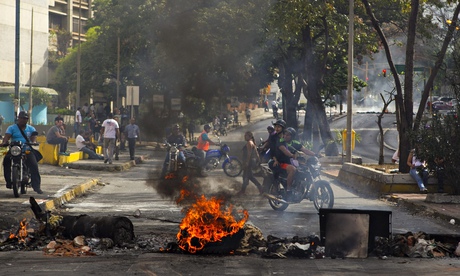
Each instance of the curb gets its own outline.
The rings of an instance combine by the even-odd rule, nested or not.
[[[58,197],[47,200],[42,203],[39,203],[39,206],[45,211],[51,211],[77,197],[85,193],[90,189],[97,185],[99,183],[99,179],[91,179],[83,183],[75,186],[69,190]],[[35,215],[30,208],[25,212],[19,215],[15,215],[15,219],[20,222],[24,218],[30,219],[35,217]]]
[[[67,167],[73,169],[83,170],[98,171],[108,171],[112,172],[121,171],[126,171],[147,159],[151,157],[148,153],[147,155],[143,155],[135,157],[135,160],[130,160],[126,162],[119,164],[115,164],[109,165],[111,164],[91,163],[84,163],[74,162],[67,164]]]

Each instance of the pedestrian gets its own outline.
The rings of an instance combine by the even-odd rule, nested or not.
[[[79,134],[80,127],[82,123],[81,107],[78,107],[76,112],[75,115],[74,129],[74,133],[75,137]]]
[[[247,187],[250,181],[254,183],[258,189],[260,195],[264,193],[262,186],[257,179],[253,176],[252,169],[260,164],[260,160],[255,143],[255,140],[252,132],[247,131],[244,136],[246,143],[243,149],[243,183],[241,189],[237,194],[237,196],[244,195]]]
[[[83,106],[81,111],[83,112],[82,116],[87,116],[89,113],[89,107],[88,103],[85,103]]]
[[[89,158],[90,159],[104,160],[104,156],[100,155],[98,155],[95,151],[96,146],[90,141],[90,132],[84,131],[85,130],[80,130],[80,134],[76,137],[75,142],[77,149],[82,152],[88,154]]]
[[[131,118],[129,124],[125,126],[124,130],[125,136],[126,138],[127,136],[129,152],[130,156],[130,160],[134,160],[135,156],[135,146],[137,139],[140,143],[140,131],[139,127],[135,124],[135,118]]]
[[[237,125],[238,125],[238,112],[236,108],[234,108],[233,112],[234,120],[234,124]]]
[[[250,123],[251,116],[251,112],[249,108],[250,107],[246,107],[245,113],[246,117],[248,123]]]
[[[192,142],[194,139],[195,124],[193,120],[192,119],[189,123],[188,127],[189,141],[190,142]]]
[[[417,154],[419,154],[419,146],[420,145],[416,144],[415,148],[410,151],[407,161],[407,164],[410,168],[410,172],[409,172],[412,177],[417,183],[419,188],[422,193],[427,193],[428,191],[426,187],[428,181],[428,177],[429,175],[425,161],[417,157]]]
[[[46,137],[46,142],[49,144],[55,145],[59,145],[59,155],[64,155],[68,156],[69,154],[67,151],[68,137],[65,136],[65,133],[62,128],[63,120],[56,116],[55,121],[55,125],[48,130]]]
[[[99,103],[96,110],[97,120],[102,121],[104,121],[106,119],[105,114],[104,108],[102,103]]]
[[[104,140],[103,152],[104,154],[104,163],[107,163],[112,164],[112,162],[114,151],[116,141],[119,140],[120,135],[118,122],[117,121],[113,119],[113,114],[109,113],[107,119],[103,121],[101,128],[101,134]]]

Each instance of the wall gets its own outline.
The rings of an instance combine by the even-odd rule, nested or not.
[[[19,70],[20,78],[20,84],[26,84],[30,83],[29,77],[30,61],[31,28],[32,6],[33,8],[33,30],[33,44],[32,73],[33,71],[32,84],[35,86],[48,86],[48,18],[48,0],[20,0],[20,66]],[[15,44],[16,4],[16,0],[0,0],[0,43],[1,47],[0,62],[0,82],[15,84]]]

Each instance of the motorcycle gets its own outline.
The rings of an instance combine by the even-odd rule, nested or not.
[[[16,141],[4,146],[10,147],[8,151],[9,155],[4,157],[11,159],[11,181],[13,193],[16,198],[20,197],[20,194],[26,194],[29,187],[31,187],[31,175],[27,166],[26,161],[27,155],[34,153],[28,149],[23,151],[24,145],[33,146],[37,146],[39,143],[24,143],[20,141]]]
[[[163,165],[163,169],[162,171],[161,178],[164,178],[167,174],[171,173],[178,174],[176,173],[186,174],[186,167],[184,161],[179,158],[180,156],[179,157],[180,150],[183,150],[183,145],[171,144],[165,141],[164,145],[166,146],[168,155]]]
[[[291,204],[299,203],[305,199],[312,201],[316,209],[325,208],[332,208],[334,204],[334,194],[329,182],[325,180],[322,180],[320,176],[321,164],[316,156],[310,157],[308,159],[303,156],[297,158],[298,165],[292,185],[292,197],[287,202],[286,197],[286,193],[287,173],[284,171],[275,179],[273,172],[266,163],[261,165],[264,172],[264,188],[268,191],[264,194],[268,199],[271,208],[277,211],[284,211]]]
[[[200,155],[197,151],[196,147],[192,148],[192,154],[186,150],[186,161],[188,170],[193,170],[197,171],[199,175],[204,176],[209,172],[216,169],[219,165],[223,158],[222,168],[227,176],[234,177],[239,176],[242,171],[242,163],[237,157],[233,156],[229,156],[230,147],[226,144],[222,144],[219,137],[218,137],[220,148],[218,149],[211,149],[206,152],[205,160],[201,160]]]

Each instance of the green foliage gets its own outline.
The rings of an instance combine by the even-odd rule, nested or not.
[[[444,170],[445,180],[444,185],[452,186],[455,194],[460,194],[460,172],[458,169],[458,164],[460,164],[460,155],[457,153],[460,152],[460,120],[452,116],[448,116],[444,118],[439,118],[439,116],[435,116],[429,127],[423,128],[420,132],[418,137],[422,137],[419,142],[420,146],[419,151],[417,154],[421,158],[428,161],[430,168],[434,170],[434,161],[436,157],[444,157],[445,171]]]
[[[52,96],[47,93],[39,88],[32,88],[32,100],[33,106],[41,105],[45,105],[51,102],[52,98]],[[22,104],[30,102],[29,101],[29,93],[21,93],[20,101]],[[15,96],[13,95],[15,94],[10,94],[10,98],[13,100]]]
[[[66,108],[59,108],[55,107],[57,108],[49,108],[48,111],[49,114],[53,114],[68,115],[73,115],[75,114],[74,111],[71,110]]]

